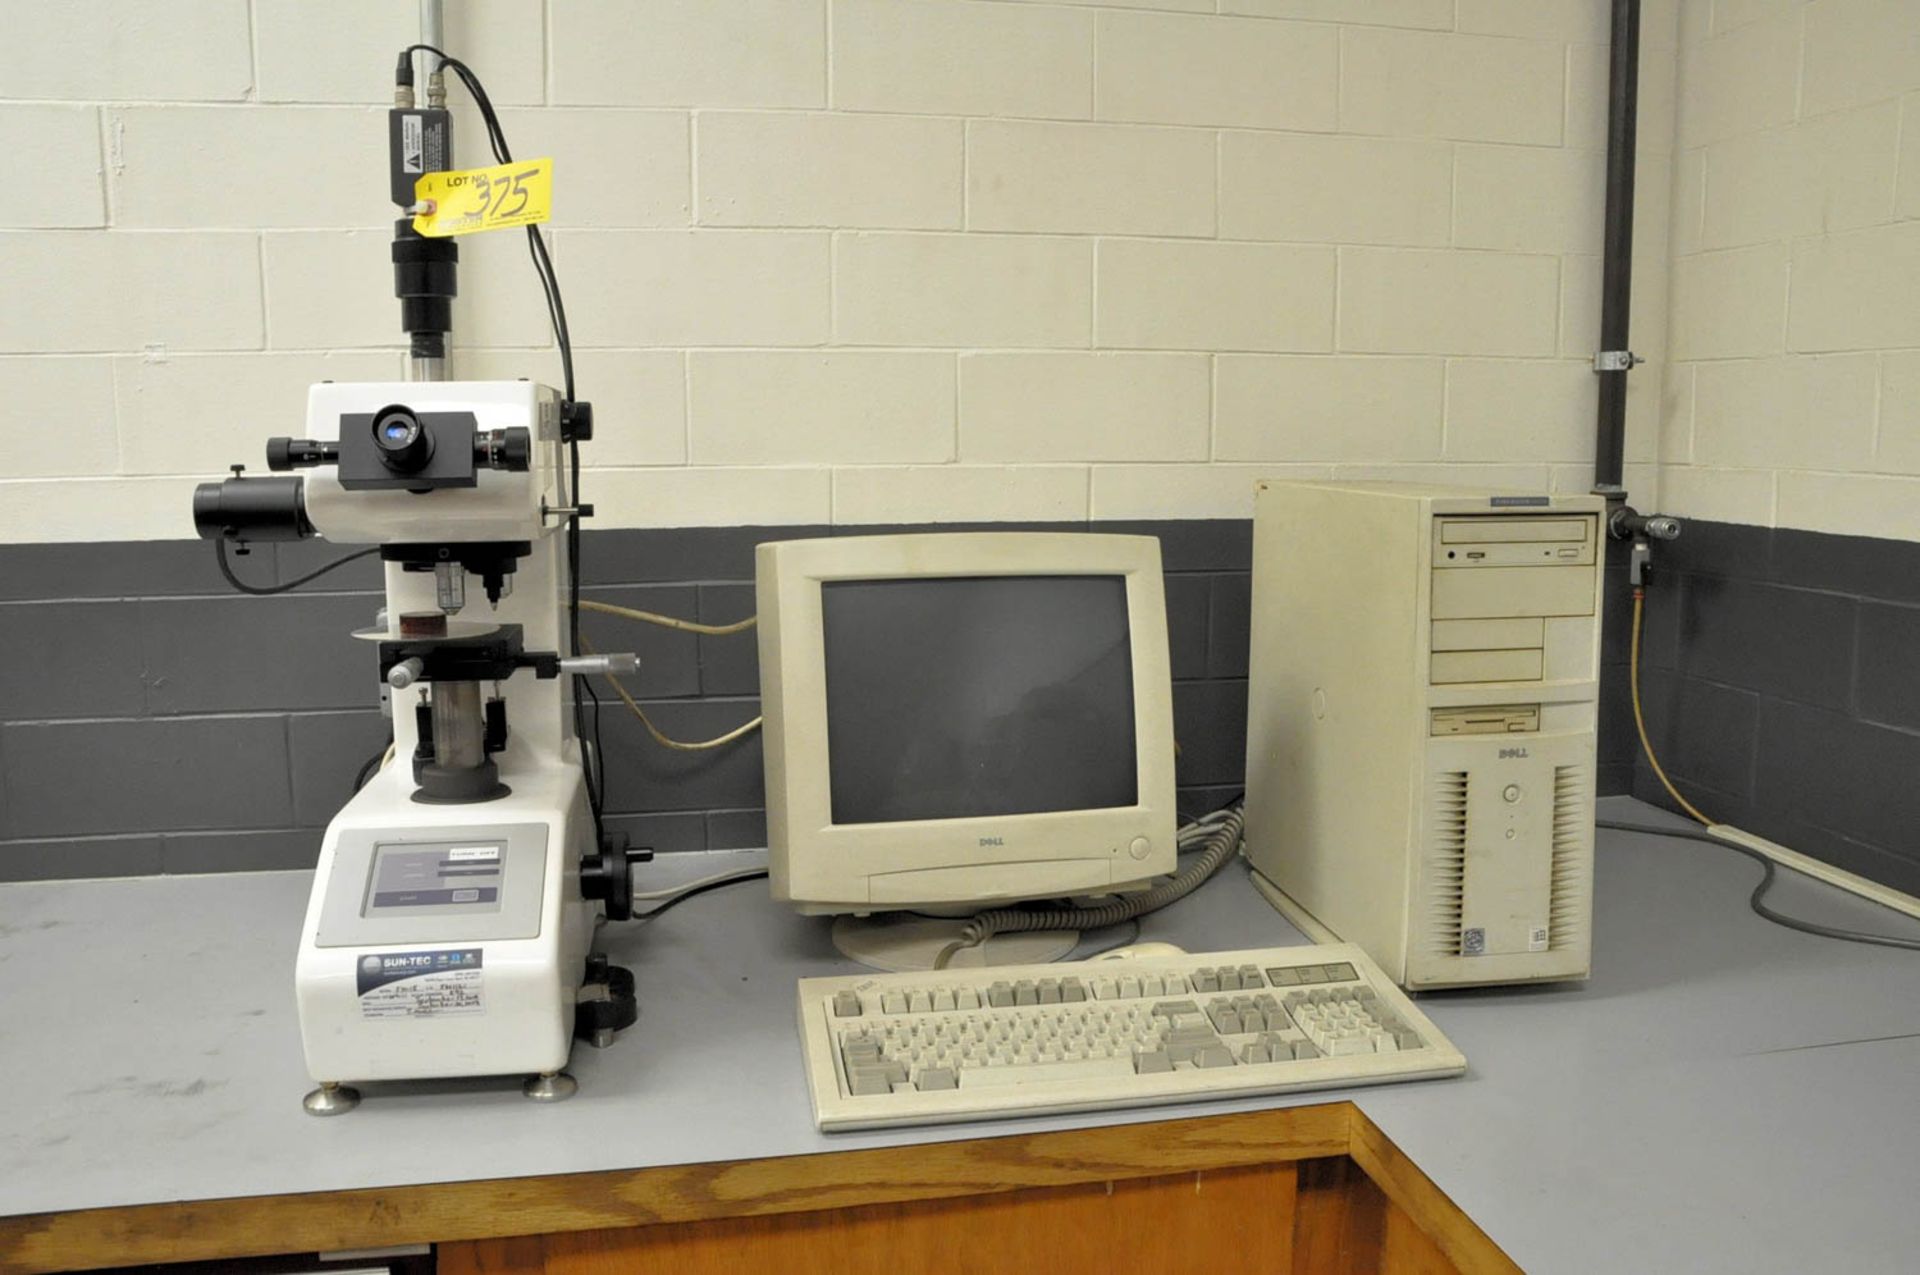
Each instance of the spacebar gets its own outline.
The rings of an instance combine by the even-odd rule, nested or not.
[[[960,1089],[1000,1088],[1127,1077],[1135,1075],[1131,1059],[1123,1057],[1049,1063],[1018,1064],[1000,1067],[977,1067],[964,1069],[959,1076]]]

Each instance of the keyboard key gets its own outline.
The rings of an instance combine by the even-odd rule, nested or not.
[[[833,1003],[834,1015],[841,1017],[858,1017],[861,1013],[861,1003],[857,993],[849,989],[835,993]]]
[[[958,1073],[949,1067],[932,1067],[923,1069],[915,1079],[915,1089],[922,1091],[953,1090],[959,1087]]]
[[[965,1090],[975,1088],[1041,1085],[1054,1086],[1134,1075],[1132,1062],[1124,1058],[1100,1060],[1066,1061],[1052,1063],[1038,1062],[1023,1066],[990,1067],[976,1071],[962,1071],[960,1078],[960,1089]]]
[[[1165,1050],[1134,1050],[1133,1055],[1134,1070],[1138,1074],[1152,1074],[1170,1072],[1174,1070],[1172,1059]]]

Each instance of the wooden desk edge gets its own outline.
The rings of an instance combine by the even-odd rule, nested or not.
[[[1462,1271],[1518,1271],[1517,1267],[1350,1102],[1159,1122],[706,1164],[105,1208],[0,1218],[0,1272],[33,1273],[149,1263],[546,1234],[914,1201],[1348,1155],[1433,1238]]]

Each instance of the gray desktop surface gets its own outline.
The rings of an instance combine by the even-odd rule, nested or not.
[[[792,1024],[794,978],[845,971],[824,925],[775,908],[760,885],[733,887],[689,902],[658,922],[610,930],[608,950],[637,974],[643,1017],[612,1049],[575,1051],[579,1096],[555,1107],[525,1102],[514,1081],[367,1087],[368,1101],[344,1119],[316,1120],[300,1111],[304,1074],[291,995],[292,957],[310,875],[292,872],[0,886],[0,1214],[743,1159],[1141,1121],[1351,1098],[1527,1271],[1909,1271],[1920,1248],[1920,1213],[1911,1200],[1920,1138],[1920,954],[1842,944],[1771,927],[1745,909],[1758,868],[1730,851],[1603,831],[1598,861],[1595,977],[1584,985],[1428,995],[1420,1003],[1469,1057],[1469,1074],[1454,1080],[1120,1112],[826,1136],[812,1130]],[[1304,942],[1251,889],[1238,862],[1189,899],[1146,921],[1145,936],[1201,950]],[[1823,921],[1911,934],[1920,927],[1791,875],[1776,892],[1776,905]],[[732,866],[752,856],[700,855],[658,867],[648,884]],[[1667,818],[1620,798],[1602,804],[1613,817]]]

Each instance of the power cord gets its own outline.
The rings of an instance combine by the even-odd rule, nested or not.
[[[760,869],[723,874],[679,888],[668,896],[657,906],[643,913],[635,913],[630,919],[637,922],[652,920],[691,898],[716,890],[741,883],[768,878],[770,874],[767,870]],[[636,899],[656,897],[652,895],[634,895]]]
[[[368,783],[372,777],[394,755],[395,745],[391,735],[383,750],[368,758],[357,773],[351,790],[356,793]]]
[[[681,741],[666,735],[658,728],[619,678],[611,673],[603,673],[606,679],[626,706],[640,722],[657,743],[672,750],[686,752],[701,752],[719,748],[745,737],[762,726],[764,717],[757,716],[719,736],[702,741]],[[592,653],[594,647],[583,639],[583,652]]]
[[[1751,909],[1765,920],[1807,934],[1863,944],[1920,951],[1920,940],[1867,933],[1822,925],[1774,911],[1763,901],[1778,877],[1777,865],[1767,856],[1747,846],[1702,832],[1685,829],[1660,828],[1606,820],[1596,820],[1596,827],[1676,838],[1718,846],[1744,855],[1763,865],[1763,877],[1748,899]],[[1692,819],[1710,829],[1715,823],[1682,796],[1660,764],[1646,728],[1640,693],[1640,664],[1645,592],[1644,586],[1633,587],[1629,671],[1631,700],[1641,747],[1649,765],[1668,793]]]
[[[1621,831],[1668,837],[1711,845],[1734,851],[1758,862],[1763,867],[1763,877],[1749,897],[1749,905],[1756,914],[1777,925],[1816,936],[1871,945],[1920,951],[1920,939],[1875,934],[1828,926],[1794,917],[1773,910],[1763,901],[1778,877],[1778,866],[1764,854],[1749,847],[1690,829],[1659,827],[1606,820],[1596,820],[1597,827]]]
[[[726,624],[708,624],[593,600],[577,602],[577,609],[625,618],[675,630],[709,636],[728,636],[753,628],[757,623],[757,616],[749,616],[742,620]]]
[[[315,570],[288,582],[270,586],[249,584],[239,579],[233,570],[227,554],[227,542],[225,536],[214,539],[217,562],[221,573],[232,587],[241,593],[256,596],[269,596],[285,593],[311,582],[345,565],[379,552],[379,546],[375,546],[339,557]]]
[[[1631,702],[1640,744],[1652,770],[1670,796],[1692,818],[1704,826],[1712,826],[1713,822],[1681,795],[1659,762],[1646,727],[1640,692],[1640,662],[1645,594],[1644,586],[1635,585],[1633,589],[1629,672]]]

